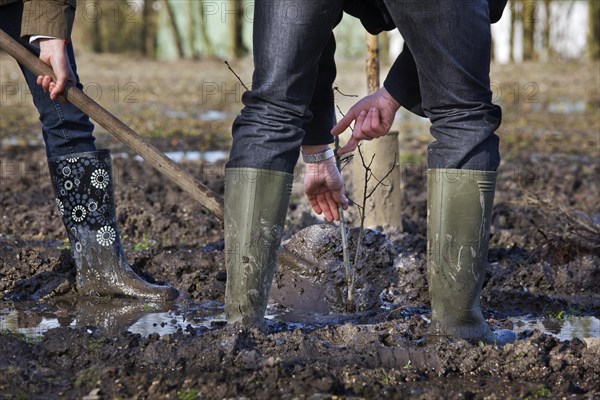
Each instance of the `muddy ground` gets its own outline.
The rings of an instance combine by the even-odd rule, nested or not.
[[[311,214],[301,194],[299,179],[289,209],[285,236],[291,251],[302,251],[315,268],[308,270],[283,262],[274,283],[271,320],[263,330],[224,326],[220,318],[206,319],[206,314],[222,315],[225,275],[222,226],[184,193],[143,163],[129,157],[119,144],[100,134],[99,145],[113,148],[118,213],[123,241],[133,268],[150,280],[173,285],[186,296],[176,304],[160,305],[78,298],[73,288],[74,271],[53,196],[35,120],[28,102],[9,95],[2,103],[1,165],[0,293],[1,307],[15,310],[20,327],[38,327],[43,316],[54,316],[61,325],[36,338],[3,331],[0,337],[0,398],[209,398],[406,398],[531,398],[600,397],[600,346],[578,339],[562,341],[537,329],[520,330],[518,342],[504,347],[445,340],[431,341],[426,336],[430,314],[425,276],[425,177],[423,160],[428,139],[426,123],[412,119],[400,120],[403,218],[403,230],[368,233],[357,284],[359,305],[356,314],[344,314],[340,304],[344,291],[338,230]],[[496,99],[505,109],[501,131],[503,156],[494,212],[487,278],[481,300],[491,325],[519,329],[511,317],[534,316],[550,325],[581,317],[600,317],[600,174],[600,97],[599,64],[560,63],[494,67],[492,78],[501,92]],[[139,69],[139,60],[82,55],[81,74],[109,86],[118,78],[108,66],[119,61],[138,86],[140,103],[103,102],[165,151],[226,149],[229,143],[228,127],[240,106],[239,101],[202,100],[187,82],[199,66],[190,62],[167,65],[181,74],[173,82],[158,73],[164,64],[149,62]],[[180,329],[165,335],[130,333],[126,328],[141,315],[172,308]],[[223,193],[223,162],[186,161],[181,165],[218,193]],[[362,63],[341,62],[338,85],[346,93],[362,93]],[[216,60],[203,65],[222,84],[236,83]],[[19,82],[14,65],[4,55],[0,60],[2,82]],[[224,117],[203,118],[197,109],[220,111]],[[233,66],[248,72],[247,60]],[[342,108],[352,100],[340,98]]]

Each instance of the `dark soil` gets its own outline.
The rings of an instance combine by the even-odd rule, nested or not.
[[[131,305],[93,319],[78,318],[77,327],[67,327],[73,319],[71,313],[87,314],[98,305],[75,296],[74,272],[46,170],[44,149],[39,146],[3,145],[1,155],[0,304],[25,310],[29,307],[45,307],[64,319],[63,327],[49,330],[39,340],[4,331],[0,336],[0,398],[125,398],[216,399],[237,397],[324,399],[338,397],[391,398],[592,398],[600,396],[600,347],[575,339],[564,342],[538,331],[523,331],[515,344],[498,347],[455,340],[429,341],[426,334],[430,316],[425,269],[425,174],[421,164],[403,168],[403,231],[367,232],[357,282],[357,313],[344,314],[345,289],[338,230],[310,214],[298,183],[290,205],[286,247],[309,261],[311,268],[282,261],[272,289],[273,309],[282,314],[262,329],[243,329],[214,322],[210,329],[189,327],[171,335],[141,337],[110,321],[146,314],[146,305]],[[506,139],[494,213],[487,277],[482,298],[485,316],[494,327],[512,327],[507,316],[600,316],[600,230],[598,132],[598,90],[584,95],[594,105],[580,115],[576,126],[567,117],[543,112],[525,123],[519,120],[524,104],[504,104]],[[185,294],[182,307],[207,303],[222,307],[226,279],[223,249],[223,232],[219,221],[143,162],[115,156],[114,167],[119,224],[130,263],[148,280],[171,284]],[[188,162],[182,166],[218,193],[223,193],[223,163]],[[406,136],[406,151],[424,153],[422,132]],[[583,76],[581,86],[598,85],[593,75],[578,74],[580,66],[571,66],[572,75]],[[537,139],[546,128],[556,134],[542,146]],[[40,321],[22,312],[23,325],[35,326]],[[500,70],[498,76],[511,75],[510,71]]]

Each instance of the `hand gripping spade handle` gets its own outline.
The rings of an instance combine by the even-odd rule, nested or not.
[[[115,137],[132,149],[148,163],[186,192],[210,213],[222,221],[224,211],[222,198],[182,169],[174,162],[121,121],[71,83],[67,84],[62,96],[89,116],[108,131]],[[0,48],[5,51],[35,75],[48,75],[56,82],[56,78],[52,69],[5,32],[0,29]]]

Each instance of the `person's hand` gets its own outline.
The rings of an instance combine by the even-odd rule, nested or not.
[[[50,98],[55,101],[65,88],[68,81],[75,82],[75,76],[71,68],[67,52],[67,46],[64,40],[59,38],[46,38],[39,39],[40,53],[39,57],[42,61],[51,66],[56,77],[56,82],[52,81],[51,76],[38,76],[37,80],[37,84],[41,86],[45,92],[50,93]]]
[[[304,183],[304,190],[312,208],[319,215],[323,214],[327,221],[339,220],[338,204],[342,205],[343,209],[348,209],[348,200],[345,195],[344,184],[340,173],[337,168],[334,157],[317,163],[307,163],[305,172]]]
[[[383,136],[388,133],[393,123],[396,112],[400,108],[400,104],[393,98],[385,88],[382,88],[376,92],[365,97],[353,106],[331,131],[332,135],[336,136],[342,133],[355,121],[352,135],[347,144],[338,150],[338,154],[342,155],[355,150],[361,140],[371,140]]]

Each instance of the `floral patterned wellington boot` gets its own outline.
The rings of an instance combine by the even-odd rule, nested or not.
[[[135,273],[128,263],[121,245],[117,227],[112,182],[110,150],[102,150],[52,158],[48,160],[51,178],[56,196],[56,203],[67,231],[71,246],[72,255],[75,261],[77,272],[76,284],[78,292],[83,295],[126,297],[157,301],[166,301],[175,299],[178,295],[176,288],[148,283]]]

